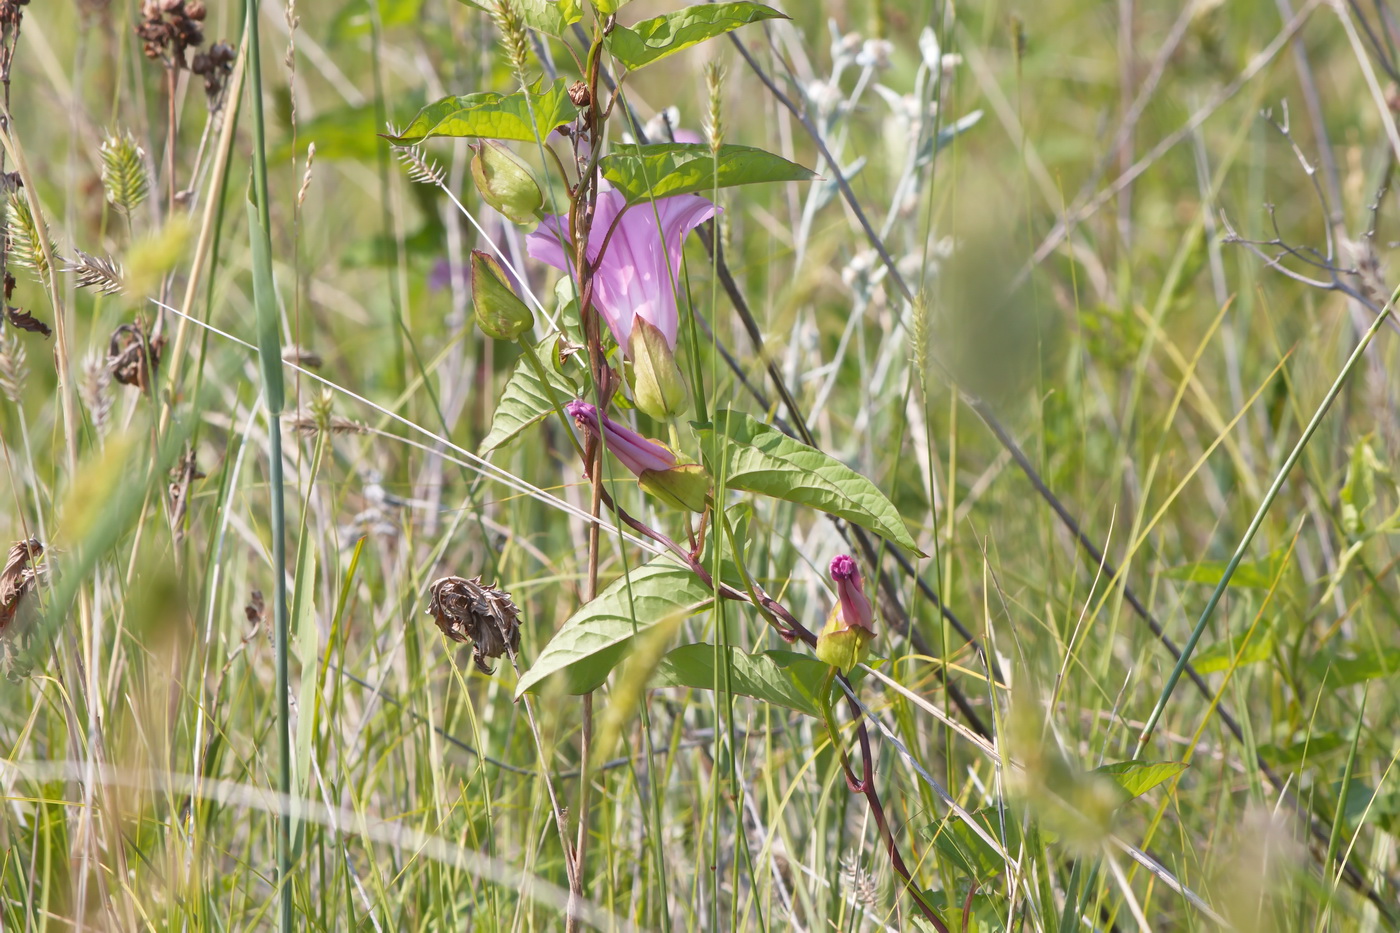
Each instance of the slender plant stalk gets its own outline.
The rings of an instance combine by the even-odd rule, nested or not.
[[[1375,335],[1390,317],[1392,304],[1396,296],[1392,295],[1391,301],[1382,308],[1349,357],[1316,410],[1293,449],[1277,473],[1206,604],[1194,628],[1183,646],[1179,657],[1137,741],[1132,758],[1140,758],[1197,644],[1225,591],[1263,521],[1301,455]]]
[[[277,788],[285,809],[279,811],[276,826],[279,931],[289,933],[292,929],[292,892],[289,885],[291,865],[291,740],[290,733],[285,528],[280,415],[284,401],[277,305],[272,282],[269,205],[257,11],[255,0],[245,0],[246,35],[252,116],[253,153],[252,158],[253,201],[249,204],[250,232],[260,363],[269,418],[269,482],[274,584],[274,648],[276,660],[275,705],[278,755]]]

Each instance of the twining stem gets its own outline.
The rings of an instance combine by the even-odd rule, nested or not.
[[[844,743],[840,739],[833,712],[831,693],[838,668],[831,666],[828,671],[819,689],[819,704],[830,742],[838,754],[848,787],[855,793],[863,793],[868,775],[861,779],[856,779]]]

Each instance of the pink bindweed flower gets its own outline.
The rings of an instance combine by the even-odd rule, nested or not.
[[[679,271],[683,240],[689,232],[716,213],[718,208],[706,198],[693,194],[672,196],[628,206],[623,192],[609,188],[599,191],[587,251],[589,262],[596,262],[607,238],[607,248],[594,278],[594,300],[623,351],[630,358],[630,338],[635,318],[641,318],[658,329],[671,350],[675,349],[678,327],[678,312],[674,289]],[[566,217],[547,215],[537,229],[526,238],[529,256],[567,272],[573,262]],[[609,240],[607,235],[619,213],[623,214]]]
[[[873,632],[874,617],[873,608],[864,591],[861,573],[854,559],[847,554],[834,557],[830,565],[830,575],[837,586],[842,620],[847,628],[859,627]]]
[[[872,605],[864,592],[860,571],[853,558],[847,555],[837,555],[830,564],[830,574],[837,586],[839,602],[832,610],[824,627],[818,636],[815,652],[820,660],[837,668],[844,674],[849,674],[853,668],[864,660],[869,643],[874,637],[874,613]]]
[[[645,437],[613,420],[590,403],[577,399],[565,404],[564,409],[580,428],[590,435],[603,437],[606,448],[629,470],[640,478],[646,471],[666,471],[675,468],[678,462],[674,453],[662,444]]]

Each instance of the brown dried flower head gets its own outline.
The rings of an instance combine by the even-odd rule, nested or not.
[[[487,662],[487,658],[496,658],[508,653],[513,657],[519,648],[519,611],[509,594],[492,585],[483,585],[479,577],[468,580],[462,577],[448,576],[431,583],[428,613],[433,616],[438,627],[453,641],[473,643],[475,664],[479,670],[490,676],[494,670]]]
[[[44,547],[38,539],[32,537],[27,540],[17,542],[9,549],[4,566],[0,571],[0,633],[4,632],[15,618],[23,598],[37,586],[38,579],[47,571],[47,566],[38,563],[44,552]]]
[[[153,60],[163,59],[168,67],[181,68],[186,67],[186,50],[200,46],[204,40],[202,24],[207,11],[202,0],[144,0],[141,9],[142,20],[135,26],[135,34],[143,40],[145,56]]]
[[[190,64],[190,71],[203,77],[206,95],[211,109],[219,103],[233,69],[236,53],[232,45],[224,40],[212,45],[207,52],[201,52],[195,55]]]
[[[165,338],[160,337],[148,342],[144,333],[138,324],[126,323],[119,326],[113,333],[109,341],[108,364],[115,380],[124,385],[135,386],[143,390],[147,388],[150,375],[159,367]]]

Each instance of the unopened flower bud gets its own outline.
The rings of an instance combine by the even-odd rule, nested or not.
[[[657,441],[647,438],[617,422],[599,411],[596,406],[577,398],[564,406],[565,411],[586,434],[603,439],[606,449],[634,474],[639,476],[648,471],[667,471],[677,466],[678,461],[675,455],[669,448]]]
[[[511,287],[501,266],[483,250],[473,250],[471,257],[471,274],[474,310],[479,327],[489,337],[502,340],[513,340],[533,327],[533,314]]]
[[[543,207],[543,196],[539,186],[526,166],[501,144],[490,139],[476,147],[471,166],[473,180],[483,200],[513,222],[522,225],[534,223],[536,213]]]
[[[837,584],[839,603],[832,610],[824,627],[817,637],[816,654],[823,662],[838,668],[845,674],[864,660],[869,643],[874,637],[874,614],[872,605],[864,592],[860,571],[853,558],[847,555],[839,555],[831,561],[830,570],[833,581]]]
[[[687,396],[686,387],[672,351],[663,333],[648,321],[638,316],[634,321],[629,340],[629,356],[632,361],[633,397],[638,408],[655,419],[665,420],[683,412]]]

